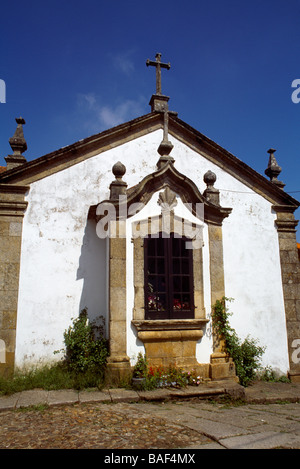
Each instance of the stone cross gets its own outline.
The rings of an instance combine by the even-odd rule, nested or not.
[[[169,68],[171,67],[170,63],[162,63],[161,60],[161,53],[157,53],[155,57],[156,57],[156,61],[152,61],[148,59],[147,58],[146,65],[149,66],[155,66],[156,68],[156,92],[157,96],[162,94],[161,89],[161,68],[171,69]]]

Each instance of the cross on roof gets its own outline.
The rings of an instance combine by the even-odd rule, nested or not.
[[[156,92],[157,96],[162,94],[161,89],[161,68],[171,69],[169,68],[171,67],[170,63],[162,63],[161,60],[161,53],[157,53],[155,57],[156,57],[156,61],[152,61],[148,59],[147,58],[146,65],[149,66],[155,66],[156,68]]]

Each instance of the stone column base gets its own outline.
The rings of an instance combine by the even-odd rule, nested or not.
[[[292,383],[300,383],[300,371],[289,371],[288,373],[288,377]]]
[[[233,360],[225,354],[220,352],[211,354],[210,373],[210,377],[212,380],[216,380],[229,379],[238,382],[239,380],[237,376],[236,377],[235,366]]]
[[[15,357],[15,353],[13,352],[6,352],[6,358],[4,363],[0,363],[0,376],[4,377],[5,378],[12,377],[14,373],[14,367]]]
[[[114,383],[118,383],[122,380],[125,380],[131,377],[131,369],[130,360],[128,356],[111,356],[113,357],[108,357],[107,361],[106,374],[106,381],[112,384]]]

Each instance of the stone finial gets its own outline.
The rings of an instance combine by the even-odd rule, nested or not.
[[[120,162],[118,162],[113,165],[112,170],[113,173],[115,177],[115,181],[113,181],[110,185],[110,200],[118,200],[119,196],[122,195],[126,195],[127,184],[126,182],[122,180],[122,178],[126,172],[126,167]]]
[[[212,203],[216,205],[219,205],[219,190],[214,187],[214,183],[216,182],[216,174],[209,170],[204,175],[203,179],[207,186],[207,187],[203,194],[207,201]]]
[[[160,144],[157,151],[161,155],[157,163],[158,170],[159,169],[165,164],[169,162],[173,163],[175,162],[174,158],[170,156],[170,152],[171,152],[173,148],[173,144],[168,140],[168,132],[169,118],[168,111],[164,111],[164,122],[163,135],[163,139]]]
[[[15,119],[17,123],[17,127],[15,132],[13,136],[9,139],[9,143],[13,151],[13,155],[8,155],[5,159],[7,163],[7,170],[14,168],[25,163],[26,163],[26,158],[21,154],[27,150],[27,145],[26,141],[24,137],[23,128],[24,123],[25,125],[25,120],[21,117]]]
[[[215,183],[217,178],[216,177],[215,173],[214,173],[210,170],[206,172],[203,178],[203,179],[206,184],[208,189],[209,189],[213,188],[214,184]]]
[[[125,165],[123,165],[120,161],[116,163],[115,163],[112,168],[112,171],[114,175],[117,180],[122,180],[122,178],[125,174],[126,173],[126,169]]]
[[[278,186],[283,189],[285,185],[285,184],[277,179],[278,175],[281,173],[282,169],[278,164],[274,155],[274,154],[276,150],[272,148],[268,150],[269,155],[269,160],[267,170],[266,168],[265,173],[270,179],[270,181]]]
[[[14,153],[14,155],[20,155],[25,151],[27,150],[27,144],[24,137],[23,128],[22,126],[25,124],[25,120],[21,117],[15,119],[18,125],[14,135],[9,140],[10,145]]]

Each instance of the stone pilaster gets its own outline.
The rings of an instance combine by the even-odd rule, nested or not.
[[[223,256],[222,225],[208,224],[209,244],[210,268],[211,296],[211,304],[214,305],[217,300],[221,300],[225,295],[224,271]],[[215,334],[213,336],[213,352],[211,356],[210,373],[210,377],[214,380],[230,378],[236,380],[235,367],[231,358],[229,358],[223,350],[224,344],[223,340]]]
[[[22,227],[24,213],[28,204],[24,200],[24,196],[29,187],[25,186],[17,186],[0,184],[0,343],[1,347],[0,360],[0,374],[5,375],[12,374],[14,370],[15,358],[16,332],[19,282],[19,276],[21,249]]]
[[[289,374],[291,381],[296,382],[300,382],[300,350],[298,353],[300,340],[300,262],[299,264],[296,236],[296,227],[298,222],[295,219],[293,213],[296,207],[284,206],[272,206],[277,213],[277,219],[276,221],[279,243],[281,268],[284,300],[288,343],[288,347],[290,367]]]
[[[121,222],[117,221],[111,221],[115,226],[111,228],[111,232],[115,233],[116,237],[109,237],[109,331],[110,353],[108,360],[108,375],[112,380],[129,375],[131,369],[129,357],[127,356],[126,329],[126,238],[118,236]]]

